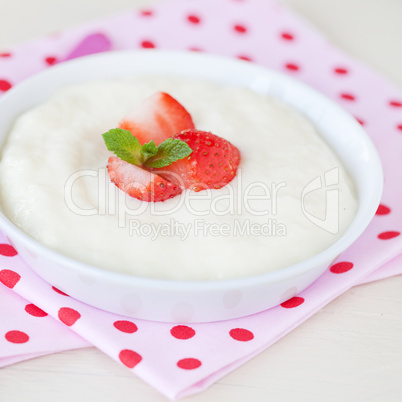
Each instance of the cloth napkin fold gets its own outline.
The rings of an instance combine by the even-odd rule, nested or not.
[[[363,124],[379,151],[384,167],[385,185],[382,203],[368,229],[315,283],[297,296],[270,310],[244,318],[216,323],[194,324],[170,324],[131,319],[102,311],[79,302],[53,288],[31,271],[4,237],[0,238],[0,284],[0,365],[6,365],[24,359],[60,350],[94,345],[131,370],[169,398],[174,399],[198,392],[260,352],[297,326],[333,299],[354,285],[402,273],[402,191],[400,187],[402,173],[400,156],[402,149],[402,93],[380,75],[338,50],[309,25],[279,4],[265,0],[222,0],[218,2],[211,0],[177,0],[159,4],[151,9],[127,13],[24,44],[0,54],[0,92],[4,92],[23,79],[59,61],[74,57],[74,49],[92,35],[116,49],[156,48],[205,51],[256,62],[271,68],[286,72],[316,88],[343,106]]]

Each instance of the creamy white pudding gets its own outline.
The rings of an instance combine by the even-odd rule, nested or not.
[[[3,151],[0,164],[0,203],[6,215],[25,232],[52,249],[78,260],[110,270],[141,276],[166,279],[199,280],[226,279],[254,275],[279,269],[306,259],[324,250],[339,239],[354,218],[357,208],[357,198],[353,184],[339,160],[307,119],[279,101],[263,97],[247,89],[224,87],[200,80],[166,77],[142,76],[77,85],[63,89],[46,102],[25,113],[15,122]],[[164,91],[176,98],[190,113],[198,129],[209,131],[228,140],[238,147],[242,158],[236,178],[222,189],[198,192],[184,191],[180,196],[162,203],[146,203],[127,196],[111,184],[105,169],[110,152],[106,149],[101,134],[117,126],[120,119],[145,98],[157,91]]]

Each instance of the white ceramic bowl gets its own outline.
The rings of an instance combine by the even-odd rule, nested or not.
[[[261,94],[278,98],[298,110],[313,122],[326,141],[338,155],[354,181],[358,192],[359,204],[356,216],[344,235],[331,247],[309,259],[277,271],[245,278],[219,281],[174,281],[143,278],[111,272],[70,259],[40,244],[24,233],[1,213],[0,226],[22,257],[42,278],[73,297],[98,308],[123,315],[150,320],[173,322],[204,322],[230,319],[255,313],[277,305],[306,288],[323,273],[339,254],[352,244],[368,225],[373,216],[380,201],[383,180],[380,160],[374,147],[362,128],[355,119],[327,98],[303,84],[287,76],[247,62],[196,53],[171,52],[146,50],[144,51],[116,52],[86,57],[55,66],[27,80],[9,91],[0,101],[0,146],[2,145],[12,124],[21,113],[46,100],[58,89],[67,85],[126,75],[147,74],[167,74],[202,78],[223,84],[247,87]]]

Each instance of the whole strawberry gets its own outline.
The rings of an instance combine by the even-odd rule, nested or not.
[[[193,151],[190,155],[171,164],[162,168],[153,169],[154,172],[183,188],[199,191],[209,189],[218,189],[226,185],[235,177],[240,161],[240,153],[238,149],[228,141],[220,137],[209,132],[193,129],[189,129],[175,135],[171,138],[184,141]]]

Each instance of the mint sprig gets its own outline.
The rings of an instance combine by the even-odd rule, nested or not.
[[[112,129],[102,135],[106,145],[107,149],[115,153],[119,158],[128,162],[135,165],[142,165],[142,160],[141,151],[142,147],[137,138],[132,135],[129,131],[116,128],[117,129]]]
[[[108,150],[114,152],[116,156],[125,161],[138,166],[145,166],[151,168],[159,168],[167,166],[176,161],[184,158],[192,154],[192,149],[183,140],[168,138],[157,147],[152,139],[149,143],[141,145],[138,140],[130,131],[118,128],[110,130],[102,135],[106,146]]]
[[[189,147],[187,143],[181,140],[177,139],[168,138],[158,146],[156,154],[149,158],[147,162],[147,166],[153,168],[160,168],[169,165],[174,162],[189,156],[192,152],[191,148]]]

